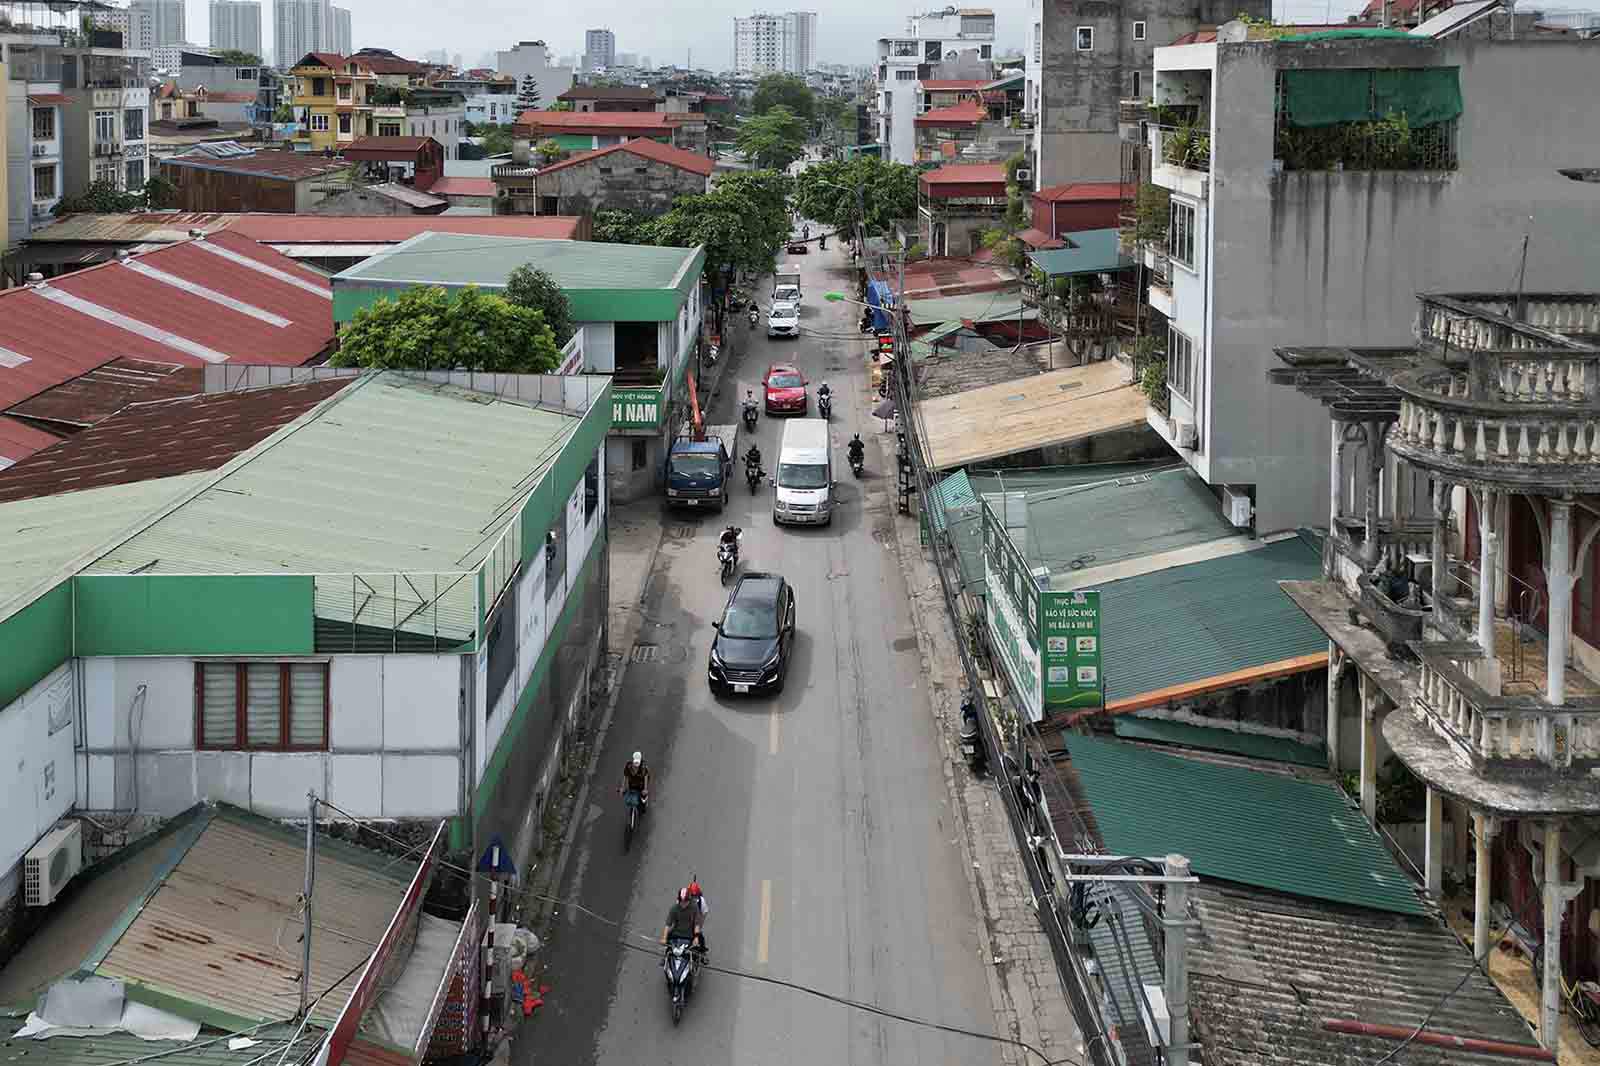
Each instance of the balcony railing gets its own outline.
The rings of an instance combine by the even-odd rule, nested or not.
[[[513,163],[492,164],[490,172],[491,179],[497,182],[518,179],[532,179],[537,173],[539,168],[533,164]]]
[[[1415,328],[1418,340],[1445,351],[1508,351],[1538,349],[1593,349],[1585,337],[1600,337],[1600,302],[1591,296],[1544,294],[1524,296],[1521,322],[1481,304],[1492,301],[1501,309],[1516,299],[1505,295],[1426,295],[1419,295],[1419,312]]]
[[[1476,680],[1491,664],[1473,644],[1418,645],[1422,669],[1415,705],[1429,725],[1452,746],[1456,754],[1476,770],[1586,772],[1600,767],[1600,698],[1570,699],[1560,707],[1551,707],[1530,696],[1493,696]]]
[[[1160,139],[1158,158],[1165,164],[1202,172],[1210,172],[1211,142],[1207,127],[1203,125],[1177,127],[1169,126],[1151,126],[1152,137]]]

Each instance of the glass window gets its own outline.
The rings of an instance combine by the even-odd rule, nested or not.
[[[95,138],[97,142],[110,142],[116,140],[116,132],[117,114],[112,111],[96,111],[94,115],[95,129]]]
[[[1135,21],[1133,24],[1133,35],[1135,41],[1142,41],[1146,39],[1146,27],[1147,25],[1145,21]]]
[[[35,167],[33,172],[34,190],[33,195],[35,200],[47,200],[56,197],[56,166],[51,165]]]
[[[780,463],[777,472],[777,484],[782,487],[793,489],[820,489],[829,487],[828,470],[827,465],[817,464]]]
[[[1076,28],[1075,47],[1077,51],[1094,51],[1094,27],[1081,26]]]
[[[1167,374],[1167,381],[1171,389],[1187,399],[1192,398],[1193,342],[1184,334],[1169,326]]]
[[[94,164],[93,181],[117,186],[119,175],[119,167],[114,163],[103,162]]]
[[[33,109],[32,125],[33,129],[32,135],[34,140],[50,140],[56,137],[55,121],[55,111],[53,107],[42,107]]]
[[[910,69],[900,69],[895,72],[895,79],[898,81],[913,81],[917,79],[917,71]]]
[[[338,116],[339,130],[339,134],[349,134],[351,131],[351,124],[352,116],[347,113],[343,113]]]
[[[128,160],[125,165],[126,173],[125,190],[134,191],[142,188],[145,183],[145,160]]]
[[[124,139],[131,141],[140,141],[144,139],[145,131],[145,111],[141,108],[130,108],[124,110]]]
[[[329,117],[325,114],[312,114],[309,118],[309,127],[311,131],[322,132],[326,132],[329,128]]]
[[[327,746],[328,663],[226,662],[196,663],[197,728],[196,747],[204,749],[325,750]]]
[[[1036,63],[1041,61],[1042,51],[1042,23],[1036,22],[1033,27],[1033,58]]]
[[[1130,79],[1131,99],[1137,100],[1142,98],[1142,71],[1135,70],[1131,72]]]
[[[1194,206],[1173,199],[1170,204],[1168,240],[1169,238],[1169,254],[1172,259],[1192,269],[1194,265],[1196,211]]]

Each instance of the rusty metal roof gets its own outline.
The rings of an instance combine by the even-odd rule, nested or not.
[[[191,230],[198,229],[208,233],[225,228],[239,215],[196,212],[143,212],[123,214],[103,214],[81,213],[69,215],[31,233],[27,241],[41,243],[76,242],[112,243],[173,242],[188,239]]]
[[[275,149],[257,151],[250,155],[221,159],[208,154],[198,153],[170,157],[162,161],[164,166],[180,167],[237,174],[246,174],[264,178],[295,181],[316,178],[349,169],[353,165],[349,161],[320,155]]]
[[[205,394],[133,404],[83,432],[19,462],[0,473],[0,503],[217,469],[351,383],[349,379],[335,379],[233,392]]]
[[[172,398],[201,392],[203,383],[201,369],[174,363],[162,363],[127,358],[115,360],[43,392],[11,408],[10,414],[76,429],[92,425],[114,414],[130,403]]]
[[[708,177],[714,172],[714,163],[709,157],[669,145],[665,145],[647,138],[638,137],[610,146],[575,155],[565,160],[540,169],[537,175],[542,176],[564,169],[593,161],[620,152],[624,152]]]
[[[196,366],[208,363],[239,361],[293,366],[312,361],[332,344],[334,332],[329,280],[286,257],[237,234],[216,233],[200,241],[189,241],[96,266],[41,284],[0,291],[0,411],[121,357]]]
[[[490,197],[496,195],[496,186],[491,178],[482,178],[458,176],[446,176],[435,181],[428,191],[435,196],[467,196]]]
[[[0,415],[0,469],[4,469],[58,442],[61,437],[30,425],[9,415]]]
[[[133,214],[73,214],[29,235],[29,243],[84,243],[117,244],[174,243],[188,239],[192,228],[210,234],[224,229],[262,243],[397,243],[422,232],[434,231],[575,240],[583,220],[576,216],[501,215],[473,217],[329,216],[264,213],[141,213]],[[438,184],[462,180],[447,177]]]

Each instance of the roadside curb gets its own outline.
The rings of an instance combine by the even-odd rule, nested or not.
[[[929,613],[913,609],[911,614],[922,660],[924,676],[929,679],[931,711],[938,730],[944,783],[959,830],[957,835],[962,859],[962,868],[974,909],[983,967],[999,1035],[1015,1040],[1021,1037],[1021,1021],[1000,973],[983,886],[979,878],[971,821],[964,792],[957,779],[958,767],[950,737],[950,722],[935,696],[934,684],[938,684],[950,698],[949,686],[936,676],[935,665],[938,649],[927,619]],[[921,537],[916,517],[895,514],[894,519],[896,555],[914,607],[920,599],[918,558],[921,544],[908,542],[908,533]],[[1000,1053],[1005,1066],[1024,1066],[1023,1051],[1014,1045],[1004,1044]],[[941,600],[938,604],[938,617],[948,622]]]

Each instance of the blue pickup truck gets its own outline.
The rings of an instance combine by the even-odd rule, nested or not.
[[[688,434],[677,436],[669,451],[666,469],[666,495],[668,506],[721,510],[727,504],[731,491],[737,447],[738,424],[706,426],[704,439],[698,440]]]

